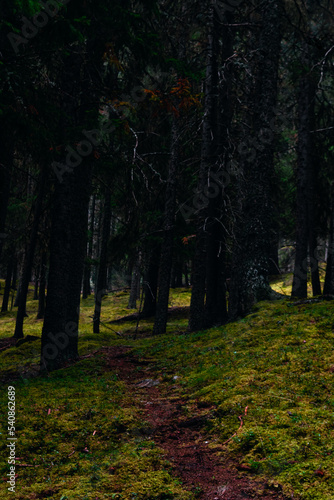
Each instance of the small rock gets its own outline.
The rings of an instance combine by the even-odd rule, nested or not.
[[[152,387],[158,385],[159,385],[160,382],[157,380],[150,379],[146,379],[142,381],[137,383],[136,385],[141,388],[148,387]]]

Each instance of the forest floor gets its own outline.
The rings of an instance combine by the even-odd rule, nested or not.
[[[152,320],[141,320],[135,340],[136,317],[125,318],[136,312],[127,309],[128,294],[124,292],[111,293],[103,302],[101,334],[92,334],[93,296],[82,302],[79,347],[80,361],[43,377],[39,376],[38,367],[42,321],[35,319],[37,303],[29,297],[25,326],[26,340],[16,347],[9,339],[15,326],[15,311],[0,315],[0,379],[5,390],[1,394],[2,409],[7,407],[7,385],[14,385],[16,392],[17,478],[15,498],[19,500],[95,500],[114,499],[118,500],[271,499],[333,500],[334,482],[334,410],[333,301],[301,303],[287,299],[257,304],[249,316],[224,326],[190,334],[186,332],[190,291],[186,289],[171,290],[170,312],[166,335],[152,337]],[[9,498],[6,462],[0,468],[0,498]],[[277,292],[289,293],[291,276],[282,276],[272,286]],[[5,409],[1,418],[0,451],[7,457]]]
[[[109,367],[125,381],[137,405],[142,408],[147,426],[144,431],[164,452],[165,457],[172,465],[173,474],[181,479],[183,487],[193,492],[196,498],[204,500],[216,500],[221,499],[238,500],[260,498],[264,500],[285,498],[282,494],[277,492],[278,485],[271,486],[263,481],[257,481],[244,475],[244,471],[251,472],[251,467],[241,464],[226,453],[223,446],[216,442],[212,436],[208,437],[202,429],[213,413],[216,407],[209,404],[194,403],[189,408],[187,396],[180,397],[177,386],[161,387],[154,371],[148,365],[143,372],[136,369],[139,365],[146,364],[131,353],[131,348],[121,346],[116,348],[105,348]],[[183,409],[188,407],[189,416],[185,416]],[[217,455],[218,450],[222,455]]]

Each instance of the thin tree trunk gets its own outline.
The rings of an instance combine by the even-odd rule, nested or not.
[[[8,134],[7,124],[3,123],[2,124],[0,135],[0,149],[1,153],[0,170],[0,263],[1,261],[3,243],[6,237],[5,231],[6,225],[7,209],[9,200],[10,192],[11,179],[13,164],[14,145],[13,138],[15,136]]]
[[[203,124],[201,160],[197,191],[199,200],[203,202],[203,206],[199,210],[197,217],[197,225],[195,247],[195,252],[193,261],[192,280],[192,290],[190,308],[190,315],[188,327],[189,331],[195,331],[205,327],[205,295],[207,247],[207,236],[205,226],[208,212],[207,207],[209,201],[205,196],[206,188],[208,183],[210,168],[215,163],[216,157],[214,156],[217,151],[217,114],[218,78],[217,55],[218,50],[217,29],[214,6],[211,6],[206,72],[205,89],[205,107]]]
[[[35,269],[35,274],[34,287],[34,291],[33,300],[38,300],[38,296],[39,280],[39,274],[40,274],[38,269]]]
[[[13,271],[13,275],[12,280],[11,289],[16,291],[17,289],[17,271],[18,265],[16,255],[14,257]]]
[[[299,115],[297,152],[298,153],[297,164],[297,216],[296,239],[296,249],[293,278],[292,291],[292,297],[307,298],[308,261],[307,260],[309,239],[310,207],[313,197],[313,186],[311,186],[312,154],[312,139],[311,134],[314,110],[314,87],[311,82],[309,74],[310,54],[310,48],[305,40],[302,44],[302,57],[304,75],[301,76],[299,88],[299,92],[298,111]]]
[[[83,299],[85,299],[91,295],[91,287],[90,283],[91,273],[91,265],[90,261],[92,257],[93,236],[94,232],[95,208],[95,202],[96,196],[94,192],[92,199],[91,215],[90,222],[90,232],[88,240],[88,245],[86,258],[84,270],[83,287]]]
[[[141,313],[141,318],[147,318],[155,315],[156,309],[156,301],[158,285],[159,268],[160,252],[160,245],[156,245],[156,246],[152,248],[151,253],[149,259],[148,267],[146,272],[143,284],[143,288],[145,297],[144,302],[143,309]]]
[[[184,265],[185,284],[186,285],[184,286],[189,287],[189,282],[188,269],[188,265],[186,262]]]
[[[101,243],[101,250],[98,271],[97,286],[95,292],[95,306],[93,322],[93,333],[99,333],[100,329],[100,319],[103,296],[107,295],[107,275],[108,243],[110,235],[111,215],[111,196],[108,188],[107,187],[105,194],[104,212]]]
[[[179,135],[180,131],[179,126],[178,119],[174,114],[173,118],[172,131],[171,158],[169,165],[166,193],[164,227],[164,234],[160,261],[159,278],[159,290],[156,311],[155,321],[153,329],[153,334],[161,334],[166,332],[167,316],[172,264],[173,260],[173,243],[175,223],[176,184],[176,179],[178,167],[179,151]]]
[[[138,253],[133,268],[131,276],[131,283],[129,299],[128,306],[129,309],[136,309],[137,305],[137,300],[139,297],[138,292],[140,280],[140,253]]]
[[[326,271],[324,287],[323,291],[324,295],[334,295],[334,189],[332,185],[331,194],[331,212],[329,234],[329,247],[327,256]]]
[[[30,236],[30,239],[25,257],[22,273],[20,294],[18,306],[14,336],[15,339],[23,338],[23,326],[24,318],[26,315],[26,303],[31,272],[33,264],[35,250],[37,241],[39,224],[42,212],[43,204],[44,190],[47,176],[47,172],[44,164],[41,171],[37,197],[35,206],[33,223]]]
[[[41,265],[40,280],[38,304],[38,310],[37,319],[43,319],[44,317],[45,311],[45,307],[46,285],[46,273],[47,259],[47,255],[45,251],[42,254]]]
[[[3,299],[1,310],[1,312],[7,312],[8,310],[8,303],[10,294],[11,286],[11,282],[14,265],[14,254],[11,254],[8,261],[7,268],[5,284]]]

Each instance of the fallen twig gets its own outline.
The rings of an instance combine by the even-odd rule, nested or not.
[[[238,416],[238,418],[240,421],[240,425],[238,429],[228,440],[223,443],[222,442],[222,447],[223,446],[233,439],[241,429],[243,427],[243,423],[242,416]],[[244,412],[245,417],[247,415],[248,407],[247,405]]]

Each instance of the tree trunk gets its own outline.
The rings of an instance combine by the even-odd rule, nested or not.
[[[160,261],[159,278],[159,290],[156,311],[155,321],[153,329],[153,334],[161,334],[166,332],[167,316],[172,264],[173,258],[173,244],[175,221],[176,185],[176,179],[178,167],[179,151],[179,126],[178,119],[174,114],[173,119],[172,132],[171,159],[169,165],[166,193],[164,224],[164,234]]]
[[[175,288],[179,288],[183,286],[183,272],[182,274],[183,266],[183,260],[181,255],[177,255],[175,261],[174,270],[175,268]]]
[[[158,285],[159,268],[160,252],[160,245],[157,245],[152,248],[147,270],[145,274],[145,278],[143,284],[143,288],[145,296],[143,308],[141,315],[142,318],[148,318],[154,316],[156,311],[156,301]]]
[[[78,331],[80,308],[80,297],[87,240],[88,210],[90,189],[91,169],[88,159],[79,157],[80,163],[73,167],[71,171],[64,174],[62,180],[55,180],[53,200],[50,245],[50,260],[46,308],[42,334],[41,357],[41,372],[50,371],[62,367],[65,363],[76,359],[78,355]],[[59,77],[59,85],[62,90],[62,98],[59,104],[61,111],[59,122],[59,137],[60,143],[65,144],[71,143],[74,147],[77,140],[77,132],[79,125],[81,130],[88,126],[85,100],[87,93],[87,88],[82,88],[90,80],[82,77],[85,75],[85,59],[84,50],[76,46],[74,51],[70,46],[67,53],[62,54],[64,61],[62,73]],[[80,95],[84,101],[78,103]]]
[[[324,295],[334,295],[334,189],[332,185],[331,194],[331,212],[329,234],[329,247],[327,256],[326,271],[324,287],[323,291]]]
[[[16,255],[14,256],[13,275],[12,280],[11,289],[16,291],[17,289],[17,271],[18,265]]]
[[[314,110],[315,89],[310,79],[309,70],[309,64],[311,63],[310,48],[306,41],[303,41],[301,58],[303,63],[303,74],[300,79],[299,90],[298,112],[299,116],[297,152],[298,156],[297,161],[297,216],[296,239],[296,249],[292,289],[292,297],[307,298],[307,288],[308,266],[307,258],[308,252],[308,243],[314,244],[314,241],[310,241],[309,225],[310,221],[310,206],[313,200],[313,186],[311,186],[312,156],[312,134],[309,132],[312,130]]]
[[[185,282],[185,286],[188,287],[189,287],[190,284],[189,283],[188,266],[188,265],[186,262],[184,265],[184,270]]]
[[[129,297],[128,308],[131,309],[136,309],[137,307],[137,300],[139,297],[138,293],[138,289],[140,289],[140,254],[139,252],[135,261],[132,272],[131,277],[130,295]]]
[[[26,303],[30,278],[31,278],[31,272],[33,264],[35,249],[37,241],[39,224],[43,206],[44,191],[47,175],[46,167],[43,164],[41,172],[37,197],[35,206],[33,223],[31,231],[29,244],[26,252],[22,272],[20,292],[14,336],[15,339],[23,338],[23,326],[24,318],[26,315]]]
[[[236,242],[233,259],[230,287],[229,314],[232,319],[247,314],[255,302],[266,299],[270,299],[274,294],[270,287],[268,278],[270,254],[270,243],[273,227],[271,199],[271,187],[274,168],[274,135],[271,128],[275,115],[275,107],[277,95],[278,67],[280,47],[280,28],[281,0],[268,0],[263,7],[262,27],[259,37],[259,44],[257,53],[256,84],[253,98],[254,106],[252,120],[252,145],[244,164],[243,181],[241,181],[243,198],[242,203],[242,218],[236,230]]]
[[[1,259],[3,243],[6,237],[5,230],[8,204],[9,200],[11,179],[13,163],[13,157],[14,151],[13,144],[14,144],[12,135],[8,135],[7,124],[3,123],[2,124],[0,135],[0,148],[1,152],[0,173],[0,263]]]
[[[225,235],[219,220],[214,219],[208,230],[206,274],[207,278],[207,287],[205,307],[205,328],[226,323],[228,319],[226,299],[226,287],[225,264],[224,260],[225,254],[225,247],[224,243]]]
[[[5,285],[3,299],[1,310],[1,312],[7,312],[8,310],[8,303],[10,294],[11,286],[11,282],[14,265],[14,261],[15,257],[13,252],[11,254],[8,261],[7,268]]]
[[[90,229],[88,241],[88,246],[85,264],[84,270],[83,287],[83,299],[85,299],[91,295],[91,287],[90,283],[91,273],[91,265],[90,261],[92,257],[93,239],[94,231],[95,209],[95,200],[96,196],[94,192],[92,199],[91,215],[90,222]]]
[[[111,215],[111,197],[109,189],[107,187],[105,194],[104,212],[101,243],[101,249],[98,270],[97,287],[95,291],[95,306],[93,322],[93,333],[99,333],[102,302],[102,298],[107,294],[107,271],[108,249],[108,243],[110,235]]]
[[[35,274],[34,287],[34,291],[33,300],[38,300],[38,296],[39,280],[39,270],[37,269],[35,269]]]
[[[46,273],[47,259],[47,255],[45,251],[42,254],[41,264],[40,281],[38,303],[38,310],[37,319],[43,319],[44,317],[45,311],[45,307],[46,285]]]
[[[198,185],[198,199],[202,201],[202,206],[199,210],[196,234],[195,253],[193,262],[192,279],[192,289],[190,307],[190,315],[188,329],[192,331],[198,330],[226,320],[226,306],[223,271],[221,231],[219,219],[220,215],[219,208],[222,199],[221,186],[214,183],[211,175],[218,172],[217,162],[219,155],[222,151],[224,140],[218,136],[223,133],[222,127],[223,121],[226,125],[230,117],[221,117],[218,113],[219,104],[218,75],[218,59],[219,41],[218,36],[219,26],[214,7],[212,5],[210,17],[205,88],[205,108],[203,124],[201,161]],[[230,48],[229,40],[225,38],[223,57]],[[222,109],[226,110],[222,101]]]

